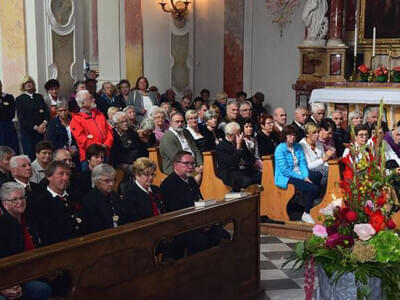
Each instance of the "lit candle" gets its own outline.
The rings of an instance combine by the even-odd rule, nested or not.
[[[375,57],[376,41],[376,27],[373,27],[373,44],[372,53],[372,57]]]
[[[355,26],[354,37],[354,57],[358,56],[357,55],[357,51],[358,35],[358,28],[359,27]]]

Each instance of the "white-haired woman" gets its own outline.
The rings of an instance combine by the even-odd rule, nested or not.
[[[118,193],[112,190],[115,183],[116,170],[108,164],[103,163],[93,168],[91,176],[93,188],[83,199],[83,210],[88,233],[91,233],[123,225],[131,221],[130,210],[124,201],[122,201]]]
[[[166,114],[165,110],[159,107],[157,107],[152,111],[152,115],[151,116],[154,122],[155,128],[153,132],[155,136],[157,144],[158,146],[160,143],[160,141],[165,132],[169,129],[169,122],[166,118]]]
[[[218,120],[219,114],[215,111],[211,109],[204,113],[203,124],[199,124],[199,127],[200,133],[204,136],[205,140],[205,147],[204,151],[210,151],[215,150],[217,144],[218,145],[224,138],[224,132],[217,128],[218,126]]]
[[[198,122],[198,114],[196,110],[190,109],[186,111],[185,116],[186,121],[187,125],[187,130],[190,132],[197,147],[200,152],[204,152],[205,150],[205,139],[203,135],[201,133],[199,129]]]
[[[93,96],[86,90],[82,90],[77,93],[76,98],[77,103],[80,108],[80,112],[72,114],[72,119],[70,125],[72,133],[77,143],[79,150],[81,164],[84,171],[87,168],[86,153],[87,148],[92,144],[99,144],[104,146],[107,151],[111,149],[113,142],[113,132],[111,127],[108,123],[103,114],[95,108]]]

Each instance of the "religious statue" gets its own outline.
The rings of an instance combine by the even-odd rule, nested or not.
[[[306,43],[323,43],[328,30],[328,19],[326,16],[328,9],[328,5],[326,0],[308,0],[305,4],[302,16],[302,19],[307,29],[307,34]]]

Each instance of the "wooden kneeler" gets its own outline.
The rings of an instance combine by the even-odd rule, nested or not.
[[[320,209],[324,208],[334,200],[332,194],[338,199],[343,198],[344,194],[342,188],[339,186],[341,178],[340,167],[340,163],[341,159],[334,159],[328,161],[329,168],[325,195],[320,203],[311,209],[311,215],[317,224],[322,224],[324,220],[323,216],[319,213]],[[317,220],[319,216],[322,216],[321,220]]]
[[[200,187],[200,190],[204,199],[223,199],[226,193],[230,193],[231,189],[232,188],[224,184],[223,181],[216,176],[216,164],[215,151],[212,152],[203,152],[203,172],[202,179]]]
[[[158,146],[157,148],[148,148],[149,154],[149,159],[153,161],[157,164],[157,169],[155,173],[156,174],[153,180],[153,184],[157,186],[160,186],[162,182],[168,175],[163,173],[162,170],[162,161],[161,157]]]
[[[292,198],[295,194],[295,189],[292,184],[288,184],[287,189],[282,189],[278,187],[274,184],[274,174],[273,155],[262,156],[263,171],[262,174],[262,179],[261,183],[264,189],[261,193],[260,200],[260,214],[268,216],[271,219],[277,221],[290,222],[289,216],[287,210],[287,205]]]

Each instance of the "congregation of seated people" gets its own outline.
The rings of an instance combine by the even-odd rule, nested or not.
[[[177,101],[175,90],[169,89],[162,94],[144,77],[139,77],[133,87],[128,80],[122,80],[116,85],[106,81],[98,92],[94,76],[74,83],[73,94],[66,100],[59,96],[60,83],[53,78],[45,84],[46,96],[36,93],[36,85],[32,77],[26,75],[21,82],[21,94],[17,97],[4,93],[0,81],[0,241],[0,258],[92,233],[193,206],[195,202],[203,199],[201,191],[204,152],[215,151],[216,176],[235,193],[253,184],[260,184],[263,171],[262,156],[274,155],[274,184],[285,190],[290,183],[303,194],[301,221],[308,223],[315,223],[309,211],[323,196],[328,173],[328,159],[343,156],[348,163],[348,146],[352,143],[357,147],[375,142],[370,138],[377,121],[375,107],[366,111],[363,124],[363,112],[355,111],[345,116],[342,110],[336,110],[326,117],[326,106],[321,103],[312,103],[310,112],[307,107],[298,107],[292,117],[293,123],[287,125],[288,116],[284,108],[278,107],[270,115],[264,105],[264,93],[258,92],[248,98],[246,92],[240,91],[232,99],[223,91],[217,93],[214,102],[210,96],[210,91],[204,88],[195,99],[190,90],[184,90],[181,101]],[[195,253],[216,245],[231,236],[220,223],[209,227],[179,234],[165,252],[174,259]],[[23,294],[37,294],[37,299],[47,299],[52,292],[52,282],[38,279],[0,291],[0,299],[17,298]],[[389,169],[400,170],[400,130],[397,126],[390,132],[383,126],[384,140]],[[160,165],[149,159],[149,148],[159,147]],[[160,187],[153,184],[157,169],[167,175]],[[13,121],[16,114],[18,118],[18,133]],[[351,139],[351,126],[355,127],[355,139]]]

